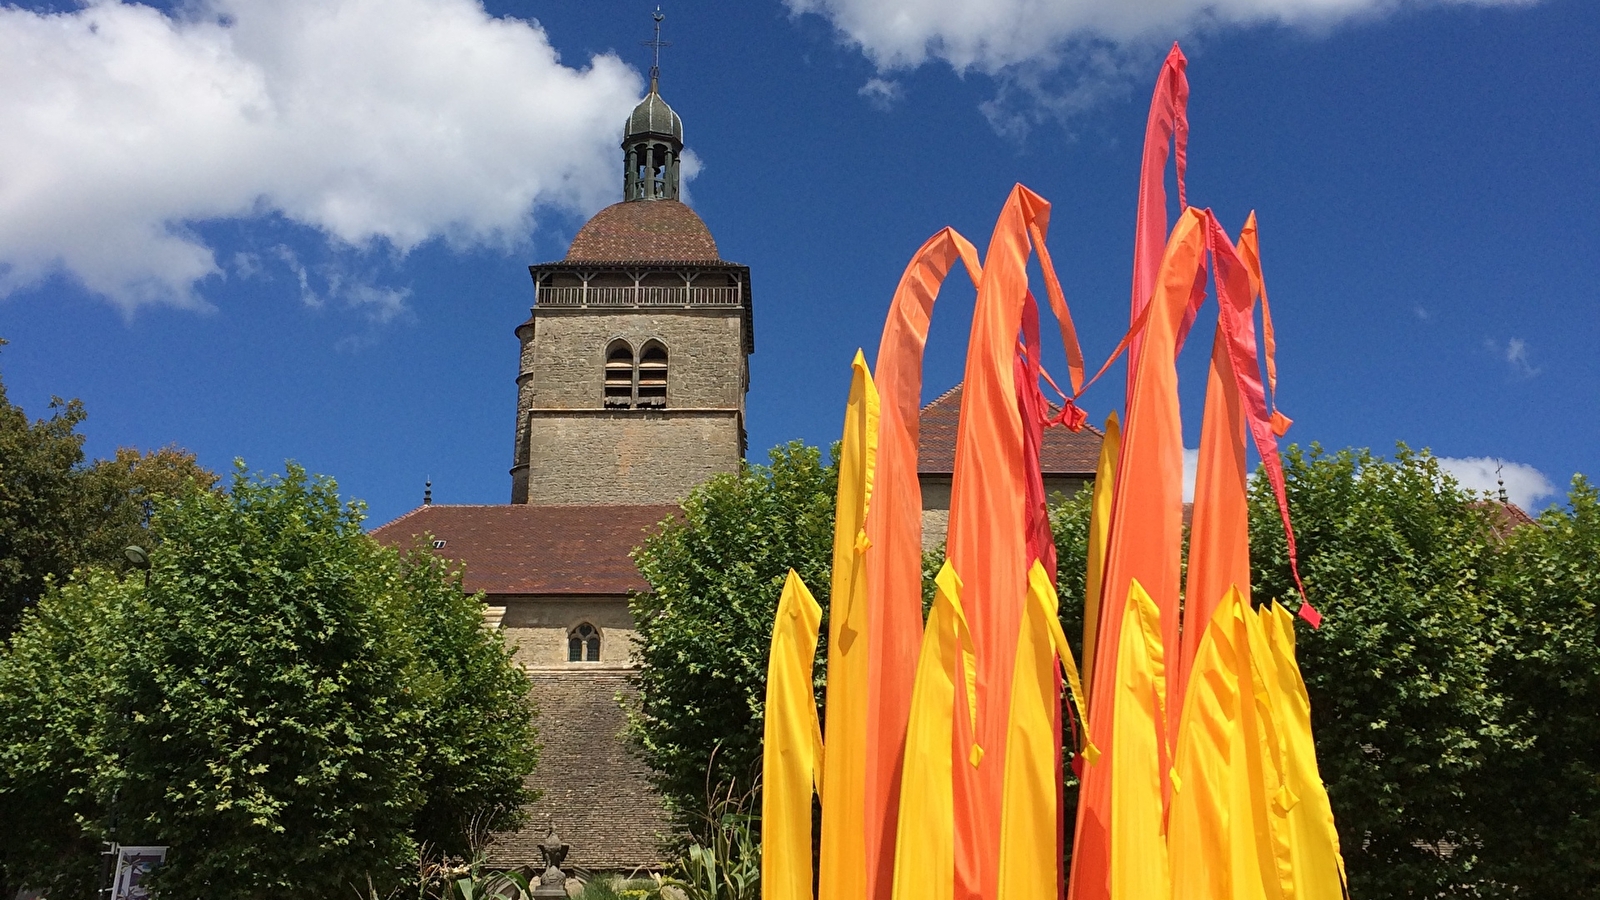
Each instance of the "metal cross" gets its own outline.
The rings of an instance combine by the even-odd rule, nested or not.
[[[659,78],[659,72],[660,50],[665,47],[671,47],[671,42],[661,40],[660,34],[661,30],[661,24],[664,18],[659,6],[653,15],[655,34],[654,39],[649,41],[641,42],[642,45],[653,48],[653,64],[651,70],[652,84]]]

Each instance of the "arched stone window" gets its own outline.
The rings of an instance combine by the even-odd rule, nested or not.
[[[569,632],[568,647],[568,662],[598,662],[600,658],[601,637],[599,631],[590,623],[584,622]]]
[[[631,408],[634,404],[634,389],[635,363],[633,349],[626,341],[618,339],[612,342],[607,348],[604,371],[604,404],[606,408]]]
[[[666,347],[658,341],[652,340],[645,345],[641,353],[638,366],[638,381],[637,406],[645,408],[664,408],[667,404],[668,353]]]

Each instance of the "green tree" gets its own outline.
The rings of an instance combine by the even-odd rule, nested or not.
[[[747,790],[759,770],[767,661],[773,620],[785,575],[792,566],[825,606],[829,586],[837,473],[836,462],[823,464],[819,450],[796,442],[771,450],[769,466],[747,465],[736,474],[718,476],[692,492],[683,505],[682,518],[670,520],[635,553],[636,564],[653,590],[632,597],[630,607],[638,629],[640,706],[633,720],[633,733],[667,800],[685,818],[704,806],[709,786]],[[817,658],[826,659],[826,620]],[[820,699],[822,666],[816,667]]]
[[[1284,456],[1302,574],[1312,601],[1326,617],[1321,630],[1300,629],[1298,654],[1312,706],[1313,726],[1321,772],[1328,786],[1354,896],[1407,897],[1477,896],[1483,880],[1477,851],[1483,824],[1474,818],[1478,793],[1497,775],[1498,764],[1514,747],[1491,671],[1506,649],[1496,634],[1496,601],[1488,582],[1497,562],[1498,542],[1488,506],[1457,487],[1431,456],[1401,448],[1392,462],[1361,451],[1324,452],[1314,444],[1308,453],[1291,446]],[[1295,597],[1274,498],[1264,478],[1256,478],[1252,493],[1251,540],[1255,601]],[[1498,827],[1513,831],[1522,826],[1506,820]]]
[[[0,380],[0,640],[14,631],[23,612],[39,600],[51,579],[62,580],[78,566],[94,564],[121,570],[129,564],[123,553],[128,544],[148,544],[147,531],[155,497],[196,487],[207,490],[216,484],[216,475],[199,466],[192,454],[173,447],[147,453],[120,448],[113,459],[84,464],[83,437],[77,430],[87,415],[80,401],[53,399],[49,418],[30,421],[22,409],[12,404]]]
[[[461,594],[459,574],[425,551],[402,554],[381,547],[362,532],[359,504],[341,504],[333,484],[291,466],[283,478],[253,479],[239,471],[228,494],[195,491],[155,500],[149,576],[90,568],[45,595],[0,659],[0,805],[30,815],[0,817],[0,847],[7,847],[10,881],[51,886],[57,896],[86,896],[100,839],[171,845],[161,883],[173,895],[230,898],[343,896],[369,876],[381,885],[396,879],[421,840],[451,849],[463,845],[467,828],[498,829],[515,825],[534,754],[526,682],[498,635],[482,629],[480,601]]]
[[[1504,649],[1490,661],[1493,679],[1505,699],[1504,718],[1516,726],[1517,751],[1492,760],[1480,786],[1477,820],[1485,824],[1479,853],[1486,877],[1497,885],[1517,888],[1517,896],[1560,897],[1600,896],[1600,751],[1600,494],[1585,478],[1573,480],[1567,508],[1551,508],[1534,527],[1517,528],[1507,538],[1493,581],[1499,603],[1499,621]]]

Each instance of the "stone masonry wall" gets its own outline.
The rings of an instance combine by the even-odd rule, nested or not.
[[[658,848],[670,831],[670,820],[660,797],[651,789],[647,768],[629,749],[625,735],[627,720],[626,705],[637,702],[637,692],[628,682],[628,668],[595,664],[588,667],[530,668],[531,695],[539,713],[536,722],[541,749],[538,767],[528,781],[542,796],[527,808],[527,825],[519,832],[496,835],[490,850],[490,863],[504,867],[537,866],[541,857],[536,847],[552,824],[562,840],[571,845],[567,865],[591,870],[628,872],[661,868],[663,857]]]
[[[741,337],[742,321],[740,310],[688,310],[643,312],[541,311],[535,318],[532,359],[524,356],[524,377],[532,380],[531,409],[602,409],[605,350],[616,339],[628,340],[637,354],[648,340],[659,340],[668,350],[668,408],[743,408],[745,359]]]
[[[506,600],[504,616],[501,623],[506,640],[515,650],[515,660],[524,666],[585,668],[594,663],[568,661],[568,637],[572,630],[587,621],[601,633],[601,665],[625,665],[631,663],[631,650],[635,632],[625,599],[616,597]]]
[[[528,426],[529,453],[524,503],[543,505],[676,504],[694,487],[718,473],[737,471],[741,459],[742,423],[738,411],[673,411],[603,410],[563,413],[534,410]]]

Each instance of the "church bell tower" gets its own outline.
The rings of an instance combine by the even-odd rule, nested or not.
[[[683,122],[659,94],[659,69],[652,68],[649,92],[627,119],[622,135],[623,200],[597,212],[579,231],[562,261],[530,266],[535,298],[529,319],[515,330],[521,344],[511,502],[539,506],[677,504],[693,487],[718,473],[737,471],[745,451],[745,399],[753,340],[749,268],[722,260],[711,233],[697,214],[679,199]]]

